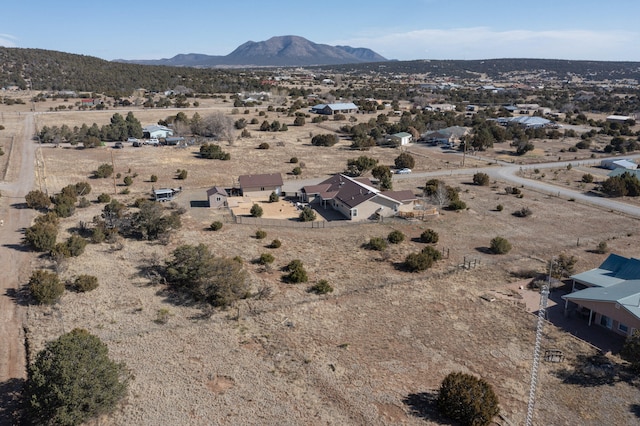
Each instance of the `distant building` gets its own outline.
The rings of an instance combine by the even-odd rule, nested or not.
[[[144,138],[150,139],[154,138],[158,139],[162,138],[166,138],[173,135],[173,130],[165,126],[157,125],[149,125],[142,128],[143,132]]]
[[[541,117],[533,116],[520,116],[516,117],[501,117],[496,119],[497,123],[505,126],[510,125],[519,125],[525,128],[539,128],[550,127],[555,124],[550,120]]]
[[[622,173],[627,170],[636,170],[639,166],[634,162],[627,159],[606,159],[602,160],[600,166],[611,170],[622,169],[617,175]]]
[[[341,113],[343,114],[357,112],[359,108],[353,103],[333,103],[331,104],[320,104],[316,105],[311,108],[311,112],[318,113],[316,114],[331,115]]]
[[[621,124],[626,122],[629,120],[633,120],[633,117],[620,115],[611,115],[606,118],[607,123],[608,122],[617,123],[621,123]]]
[[[413,138],[411,134],[407,132],[401,132],[390,135],[389,134],[389,139],[397,143],[397,144],[402,146],[411,143]]]

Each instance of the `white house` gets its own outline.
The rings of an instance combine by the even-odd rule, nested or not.
[[[159,139],[162,138],[166,138],[173,135],[173,130],[165,126],[157,125],[150,125],[143,127],[143,134],[145,138],[155,138]]]
[[[412,143],[412,136],[410,133],[406,132],[401,132],[390,135],[389,134],[389,139],[394,141],[398,143],[398,144],[402,146],[404,145],[408,145],[411,141]]]
[[[601,167],[606,168],[612,170],[619,169],[632,170],[636,170],[638,167],[638,165],[632,161],[627,159],[606,159],[601,161]]]

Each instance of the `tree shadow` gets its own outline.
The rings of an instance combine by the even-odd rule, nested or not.
[[[26,202],[22,202],[18,203],[13,203],[9,206],[15,209],[27,209],[29,208]]]
[[[633,383],[634,379],[634,374],[622,365],[615,363],[602,354],[596,354],[594,355],[578,355],[572,368],[564,368],[551,372],[557,377],[562,380],[565,384],[577,385],[582,387],[613,386],[619,382]]]
[[[640,418],[640,404],[631,404],[629,408],[631,413],[632,413],[638,418]]]
[[[3,248],[4,247],[15,250],[15,251],[24,252],[32,252],[31,248],[27,245],[19,244],[3,244]]]
[[[0,383],[0,425],[16,425],[27,424],[24,421],[24,414],[22,392],[26,382],[26,380],[21,378],[12,378],[8,380]]]
[[[491,251],[490,247],[476,247],[475,250],[479,252],[484,254],[488,254],[490,255],[495,254]]]
[[[21,287],[17,289],[13,288],[6,288],[5,295],[11,299],[14,303],[20,306],[29,306],[31,303],[31,295],[26,285]]]
[[[403,403],[408,407],[412,415],[437,424],[444,425],[450,425],[451,423],[440,414],[437,408],[437,399],[438,395],[437,391],[433,391],[429,392],[415,393],[409,395],[403,399]]]

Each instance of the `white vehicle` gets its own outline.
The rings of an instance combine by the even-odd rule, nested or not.
[[[404,168],[396,171],[396,174],[409,174],[413,171],[412,170],[408,168]]]
[[[138,142],[140,141],[136,138],[130,137],[132,138],[128,138],[127,141],[128,142],[133,143]]]
[[[159,140],[156,138],[152,138],[147,141],[147,144],[152,145],[159,145]]]

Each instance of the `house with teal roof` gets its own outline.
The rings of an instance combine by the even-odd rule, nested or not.
[[[628,258],[611,253],[604,262],[597,268],[570,276],[573,281],[572,292],[561,297],[565,300],[565,313],[580,312],[588,318],[589,325],[595,324],[606,328],[618,334],[629,336],[636,330],[640,330],[640,259]]]

